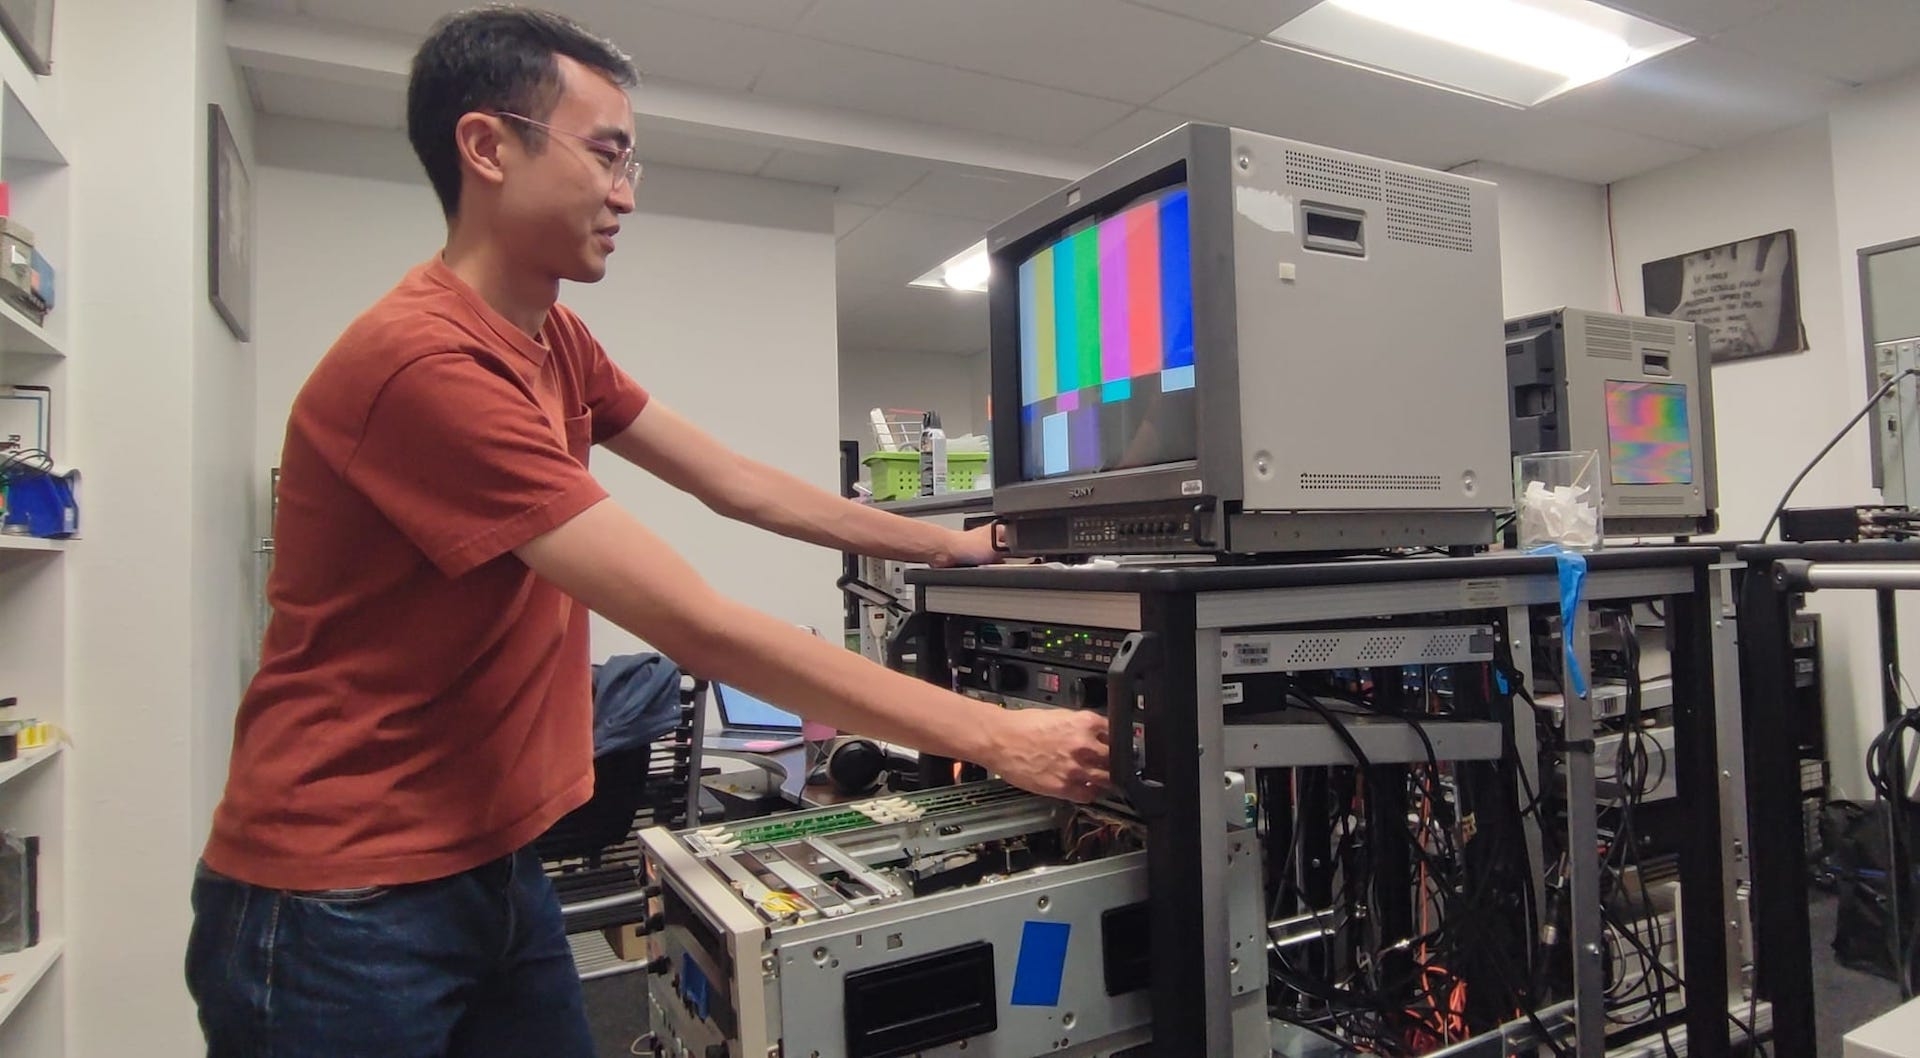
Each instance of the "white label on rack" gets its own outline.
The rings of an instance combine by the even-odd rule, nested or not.
[[[1221,690],[1221,699],[1223,705],[1236,705],[1244,703],[1244,684],[1234,682],[1230,683],[1223,683]]]
[[[1462,603],[1465,608],[1481,608],[1503,606],[1507,603],[1507,595],[1503,580],[1466,580],[1461,583]]]

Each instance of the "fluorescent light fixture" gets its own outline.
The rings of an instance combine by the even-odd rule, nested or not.
[[[991,265],[985,241],[982,240],[911,282],[911,286],[979,292],[987,292],[991,271]]]
[[[1325,0],[1268,35],[1271,43],[1406,79],[1518,107],[1530,107],[1575,88],[1597,81],[1690,42],[1693,38],[1591,0]]]

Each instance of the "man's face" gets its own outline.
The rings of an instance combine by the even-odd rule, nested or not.
[[[501,190],[499,223],[512,248],[527,264],[560,279],[592,283],[605,276],[607,257],[612,251],[621,216],[632,212],[634,191],[623,173],[624,151],[633,141],[633,114],[626,92],[603,76],[568,57],[559,57],[560,95],[550,114],[541,120],[552,129],[531,128],[509,117],[505,121],[523,126],[513,130],[521,143],[544,135],[546,142],[537,153],[518,151]]]

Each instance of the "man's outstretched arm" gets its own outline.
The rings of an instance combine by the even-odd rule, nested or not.
[[[718,594],[662,540],[611,501],[603,501],[514,551],[537,574],[692,671],[725,682],[836,728],[983,765],[1015,784],[1036,792],[1085,802],[1105,790],[1108,782],[1105,719],[1091,711],[1004,710],[893,671]]]
[[[655,399],[620,433],[605,441],[610,450],[699,500],[719,514],[788,537],[862,555],[943,566],[988,564],[996,560],[988,527],[962,532],[881,511],[828,492],[780,470],[732,451],[690,421]]]

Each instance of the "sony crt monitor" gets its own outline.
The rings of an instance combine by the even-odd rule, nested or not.
[[[1512,493],[1500,385],[1501,296],[1493,184],[1212,124],[1183,126],[1049,196],[989,232],[992,403],[994,506],[1016,555],[1324,552],[1488,544]]]
[[[1511,455],[1591,450],[1601,457],[1602,531],[1611,536],[1689,536],[1709,534],[1717,530],[1717,473],[1712,414],[1711,367],[1706,327],[1688,321],[1563,308],[1506,321],[1506,343]]]

